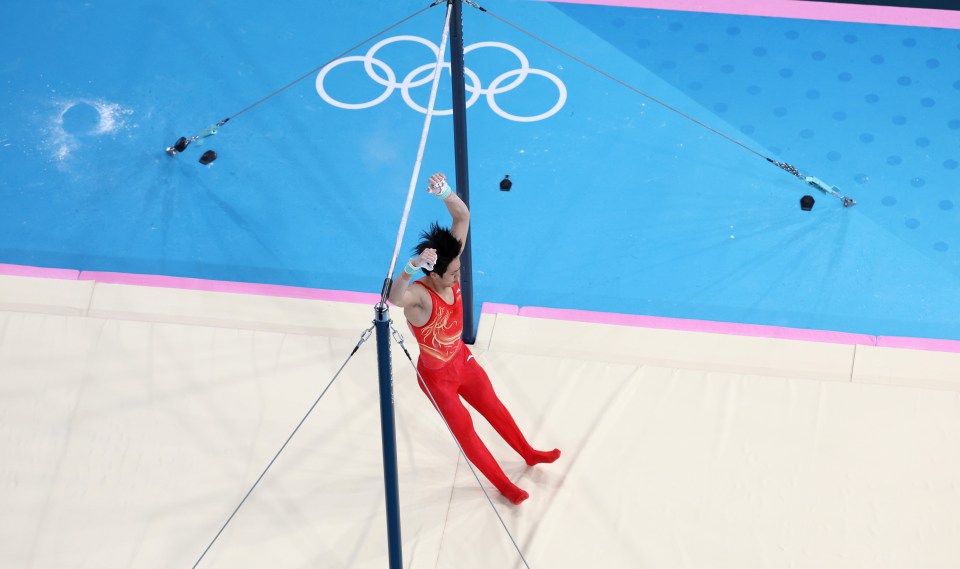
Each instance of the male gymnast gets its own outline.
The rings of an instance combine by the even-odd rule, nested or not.
[[[448,185],[442,172],[430,177],[427,191],[442,200],[453,220],[449,229],[434,223],[421,236],[421,240],[415,249],[418,256],[411,259],[393,284],[389,297],[390,302],[404,309],[404,314],[421,349],[417,367],[423,381],[418,383],[428,398],[432,395],[435,405],[450,427],[466,456],[507,499],[518,505],[529,497],[528,493],[511,482],[475,431],[471,417],[460,397],[476,409],[529,465],[554,462],[560,455],[560,450],[538,451],[529,444],[509,412],[496,395],[488,377],[462,340],[463,314],[459,282],[461,265],[460,256],[468,234],[470,214],[466,205]],[[420,269],[426,275],[411,286],[412,276]]]

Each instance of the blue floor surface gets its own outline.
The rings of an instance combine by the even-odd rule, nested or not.
[[[891,335],[960,339],[960,185],[960,31],[504,0],[490,0],[485,7],[753,149],[836,185],[859,203],[848,209],[741,147],[558,53],[489,15],[465,6],[464,38],[471,49],[466,62],[482,90],[468,112],[476,297],[482,301]],[[321,84],[330,100],[370,106],[344,109],[319,96],[316,74],[223,125],[217,135],[171,159],[163,148],[243,109],[358,42],[428,4],[423,2],[296,3],[279,7],[247,0],[142,6],[114,1],[70,5],[43,0],[8,8],[0,45],[7,57],[0,65],[0,197],[0,263],[153,274],[378,292],[388,266],[418,143],[429,87],[425,67],[441,34],[444,6],[435,7],[389,32],[368,73],[357,59],[329,69]],[[454,171],[450,116],[435,116],[422,172]],[[441,205],[421,192],[416,199],[403,251],[409,252],[421,227],[445,214]],[[206,168],[196,161],[207,148],[218,151],[218,160]],[[383,86],[392,72],[396,82],[424,83],[407,89]],[[508,172],[515,184],[510,192],[499,192],[498,182]],[[798,208],[804,193],[817,198],[812,212]],[[449,84],[444,80],[438,108],[449,109]],[[533,71],[520,73],[522,57]]]

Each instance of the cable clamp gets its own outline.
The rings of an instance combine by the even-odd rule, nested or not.
[[[375,324],[372,324],[371,327],[364,331],[357,345],[359,347],[368,340],[372,333],[375,327]]]
[[[404,340],[403,336],[396,328],[393,324],[393,320],[390,320],[391,333],[395,341],[402,347],[404,346]]]

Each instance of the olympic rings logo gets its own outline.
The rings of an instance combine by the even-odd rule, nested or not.
[[[395,90],[400,89],[403,99],[409,107],[425,115],[428,110],[413,101],[409,90],[433,82],[436,61],[439,56],[439,47],[430,41],[416,36],[403,35],[385,39],[372,46],[365,55],[343,57],[328,64],[319,73],[316,79],[316,89],[322,99],[333,106],[345,109],[365,109],[380,104],[391,96]],[[515,47],[505,43],[489,41],[472,44],[464,49],[465,54],[481,49],[496,48],[508,51],[518,59],[519,67],[499,75],[486,88],[482,88],[479,76],[468,68],[463,69],[469,83],[464,87],[469,96],[465,104],[469,108],[482,96],[486,96],[487,103],[494,112],[505,119],[520,122],[533,122],[543,120],[554,115],[564,106],[567,96],[566,87],[558,77],[544,70],[531,68],[525,54]],[[496,96],[518,88],[531,75],[542,76],[554,83],[559,95],[553,107],[541,114],[530,116],[519,116],[506,112],[497,104]],[[352,62],[361,62],[369,78],[385,88],[383,93],[370,101],[358,103],[343,102],[335,99],[328,94],[324,86],[324,82],[329,72],[338,66]],[[415,42],[427,47],[433,54],[433,62],[418,67],[409,72],[399,83],[395,72],[387,63],[375,57],[380,48],[396,42]],[[452,110],[434,110],[436,116],[452,115]],[[450,69],[450,62],[443,62],[442,69]]]

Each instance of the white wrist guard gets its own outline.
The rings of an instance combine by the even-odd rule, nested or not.
[[[417,264],[412,260],[409,260],[404,268],[404,272],[408,274],[413,275],[420,269],[425,269],[428,271],[432,271],[434,268],[434,263],[424,262]]]
[[[439,199],[444,200],[453,193],[452,189],[446,181],[445,179],[441,184],[432,184],[430,187],[430,193],[436,195]]]

